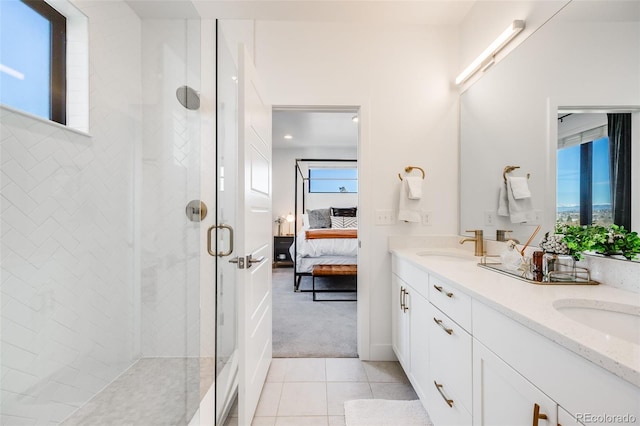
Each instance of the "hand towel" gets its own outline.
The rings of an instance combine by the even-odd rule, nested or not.
[[[528,185],[528,179],[525,177],[508,177],[508,181],[509,181],[511,185],[511,189],[513,193],[513,198],[517,200],[532,197]]]
[[[499,199],[497,215],[501,216],[509,216],[508,200],[507,189],[507,183],[505,182],[501,184],[499,192]]]
[[[421,222],[420,200],[414,200],[409,198],[409,185],[406,178],[401,182],[400,189],[399,200],[398,219],[407,222]]]
[[[420,177],[406,177],[403,179],[407,182],[408,188],[408,198],[411,200],[419,200],[422,195],[422,185],[423,179]]]
[[[511,185],[511,179],[507,179],[507,189],[509,214],[511,222],[516,223],[530,222],[535,220],[535,214],[532,207],[531,197],[516,200],[513,195],[513,191]]]

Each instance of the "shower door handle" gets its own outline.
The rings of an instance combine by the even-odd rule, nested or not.
[[[229,256],[233,252],[234,246],[234,233],[233,229],[230,225],[223,224],[219,225],[213,225],[208,228],[207,235],[207,249],[208,253],[212,256],[222,257]],[[212,246],[212,233],[214,229],[227,229],[229,232],[229,247],[227,251],[221,251],[217,253],[214,250]]]

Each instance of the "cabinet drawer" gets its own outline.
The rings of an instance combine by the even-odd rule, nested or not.
[[[430,418],[435,426],[465,426],[472,425],[472,416],[470,412],[460,404],[456,404],[455,400],[449,395],[445,385],[441,388],[437,388],[434,383],[430,383],[427,393],[427,406]],[[453,400],[451,407],[445,399],[449,399]]]
[[[467,331],[471,332],[471,298],[460,290],[452,286],[446,281],[432,275],[429,276],[429,299],[431,303],[442,311],[452,319],[459,325]]]
[[[293,237],[277,237],[275,238],[274,239],[274,247],[280,249],[287,249],[288,251],[289,247],[293,244]]]
[[[428,292],[427,288],[429,280],[429,274],[415,266],[406,260],[393,256],[392,259],[392,272],[395,274],[408,284],[414,288],[414,290],[426,298],[428,297]]]
[[[429,350],[430,370],[434,381],[443,386],[439,389],[450,399],[454,401],[453,405],[461,406],[470,413],[472,409],[472,336],[468,333],[435,306],[432,310],[432,317],[428,323],[429,331]],[[440,397],[438,402],[445,403],[444,399]],[[436,386],[432,383],[432,387],[437,391]]]

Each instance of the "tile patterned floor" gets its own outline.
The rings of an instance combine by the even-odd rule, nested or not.
[[[353,399],[385,399],[408,400],[418,399],[416,394],[399,364],[395,362],[381,362],[361,361],[356,358],[275,358],[272,362],[261,396],[252,426],[301,426],[306,425],[317,426],[344,426],[344,402]],[[230,426],[238,426],[237,408],[235,405],[225,425]]]

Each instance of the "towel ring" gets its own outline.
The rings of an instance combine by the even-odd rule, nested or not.
[[[425,179],[425,171],[421,167],[415,166],[408,166],[404,169],[406,173],[409,173],[416,169],[420,171],[422,175],[422,179]],[[400,173],[398,173],[398,176],[401,181],[403,180],[403,179]]]
[[[506,166],[503,171],[503,177],[505,184],[507,181],[507,179],[506,174],[511,172],[515,170],[520,168],[520,166]],[[528,172],[526,176],[528,180],[530,178],[530,174]]]

